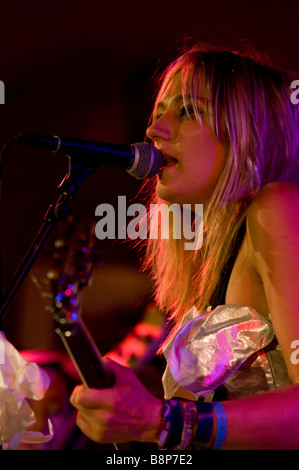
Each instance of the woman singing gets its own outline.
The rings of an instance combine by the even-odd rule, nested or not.
[[[299,310],[299,107],[291,102],[291,81],[285,73],[274,68],[256,53],[239,52],[208,45],[196,44],[183,50],[167,68],[161,77],[147,137],[161,152],[164,158],[164,167],[151,184],[151,204],[203,205],[203,245],[186,251],[184,238],[154,239],[148,237],[144,267],[150,270],[156,285],[155,293],[157,305],[168,317],[169,333],[161,347],[168,364],[163,377],[164,401],[152,396],[138,380],[132,371],[108,360],[115,377],[114,387],[102,390],[76,388],[70,401],[78,410],[77,423],[86,435],[100,443],[139,441],[156,443],[164,449],[299,449],[299,350]]]

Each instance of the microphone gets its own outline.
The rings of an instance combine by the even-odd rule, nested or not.
[[[145,143],[137,143],[129,145],[105,143],[53,136],[47,136],[36,134],[21,134],[15,136],[14,141],[17,144],[39,149],[49,150],[55,153],[61,153],[71,157],[73,162],[82,165],[90,169],[96,169],[107,166],[113,166],[125,169],[130,174],[137,179],[143,179],[150,178],[158,173],[162,167],[163,159],[161,152],[152,145]]]

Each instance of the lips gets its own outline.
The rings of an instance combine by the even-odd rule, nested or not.
[[[164,155],[163,158],[163,165],[162,169],[163,168],[167,166],[171,166],[174,165],[179,162],[178,161],[176,158]]]
[[[159,173],[158,174],[159,179],[161,180],[162,178],[163,170],[173,167],[178,163],[178,160],[176,158],[163,154],[163,161],[162,166]]]

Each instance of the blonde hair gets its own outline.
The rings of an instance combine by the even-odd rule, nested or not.
[[[199,122],[203,121],[212,130],[214,136],[224,144],[228,156],[226,164],[207,208],[205,208],[203,225],[204,231],[204,242],[201,249],[191,252],[184,250],[184,240],[147,239],[143,268],[150,271],[155,283],[155,297],[158,307],[166,313],[173,327],[172,332],[167,341],[172,337],[185,313],[195,305],[200,312],[206,310],[220,280],[222,270],[230,256],[240,227],[246,216],[246,211],[253,198],[261,188],[269,182],[282,181],[299,182],[299,127],[298,108],[291,103],[291,81],[285,73],[273,68],[265,58],[252,51],[240,52],[209,45],[196,44],[180,52],[162,74],[158,83],[159,87],[156,102],[170,82],[180,73],[182,81],[182,95],[189,104],[191,98],[196,118]],[[148,195],[147,203],[161,203],[156,193],[156,179],[143,184],[142,191]],[[203,117],[198,111],[197,99],[199,92],[206,111]]]

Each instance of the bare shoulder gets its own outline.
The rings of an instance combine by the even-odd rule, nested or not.
[[[263,187],[254,199],[249,209],[251,212],[257,209],[273,210],[283,208],[298,209],[297,203],[299,202],[299,184],[288,182],[279,182],[275,183],[270,183]]]
[[[260,279],[276,335],[284,356],[288,369],[289,376],[293,382],[299,382],[299,366],[290,362],[292,351],[291,346],[293,341],[298,339],[299,333],[298,296],[299,274],[299,187],[291,183],[273,183],[264,187],[253,201],[248,210],[246,239],[248,248],[248,256],[250,260],[251,266]]]
[[[267,234],[270,239],[272,235],[276,235],[286,233],[296,233],[299,241],[299,232],[297,231],[299,227],[299,185],[287,182],[279,182],[275,183],[271,183],[262,188],[252,202],[248,209],[247,216],[248,231],[253,240]]]

